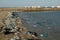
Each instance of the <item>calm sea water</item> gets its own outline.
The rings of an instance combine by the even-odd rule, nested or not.
[[[47,38],[41,37],[43,40],[60,40],[60,12],[58,11],[43,11],[41,12],[16,12],[18,13],[20,18],[22,19],[25,26],[28,30],[36,32],[40,35],[40,34],[47,33],[48,35],[48,37]]]

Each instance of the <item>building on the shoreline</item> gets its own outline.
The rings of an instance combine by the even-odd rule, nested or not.
[[[45,8],[48,8],[48,6],[45,6]]]
[[[37,8],[41,8],[41,6],[37,6]]]
[[[24,8],[27,8],[27,6],[24,6]]]
[[[51,8],[55,8],[55,6],[51,6]]]
[[[24,6],[24,8],[41,8],[41,6]]]
[[[47,6],[42,7],[40,6],[26,6],[23,8],[60,8],[60,6],[49,6],[51,7]]]
[[[24,6],[24,8],[31,8],[31,6]]]
[[[32,8],[37,8],[37,6],[32,6]]]
[[[57,6],[57,8],[60,8],[60,6]]]

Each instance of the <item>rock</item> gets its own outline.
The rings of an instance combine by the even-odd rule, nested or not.
[[[38,34],[35,32],[33,32],[33,36],[34,34],[37,38]]]
[[[16,40],[13,38],[11,38],[11,40]]]
[[[39,36],[47,38],[48,36],[48,34],[46,33],[44,33]]]
[[[31,33],[33,32],[30,31],[26,32],[28,35],[33,34]]]
[[[14,39],[17,40],[21,40],[21,37],[19,32],[17,33],[15,33]]]

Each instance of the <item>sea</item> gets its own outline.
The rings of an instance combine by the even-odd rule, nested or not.
[[[38,12],[15,12],[18,13],[18,14],[24,25],[29,31],[35,32],[39,35],[42,40],[60,40],[60,11],[42,11]],[[43,35],[41,36],[41,34],[47,34],[49,36],[45,37]]]

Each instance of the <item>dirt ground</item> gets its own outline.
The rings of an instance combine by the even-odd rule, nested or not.
[[[0,11],[0,29],[4,24],[3,23],[3,19],[6,18],[9,13],[8,12],[10,11]],[[10,34],[6,35],[0,32],[0,40],[11,40],[9,39],[13,38],[14,34]],[[24,33],[24,36],[22,33],[22,35],[25,39],[27,37]],[[30,37],[30,36],[29,35],[29,37]]]
[[[0,27],[2,27],[4,25],[2,21],[3,21],[4,18],[8,15],[8,11],[0,11]],[[12,37],[12,34],[8,35],[3,35],[5,34],[0,33],[0,40],[10,40],[8,39]]]
[[[8,11],[0,11],[0,27],[4,25],[3,23],[3,19],[8,15]]]

